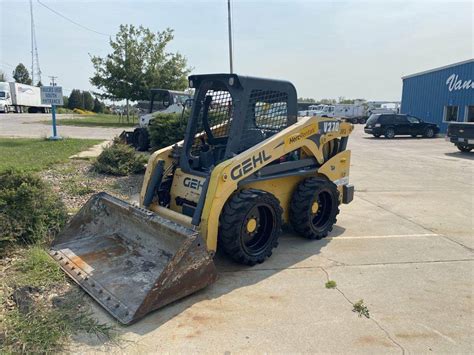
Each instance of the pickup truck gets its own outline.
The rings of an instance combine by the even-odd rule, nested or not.
[[[447,133],[447,138],[450,142],[454,143],[461,152],[470,152],[474,147],[474,122],[470,123],[449,123]]]

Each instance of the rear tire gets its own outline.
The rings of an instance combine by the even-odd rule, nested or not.
[[[414,138],[416,138],[418,136],[415,134],[410,135]]]
[[[395,136],[395,130],[392,128],[387,128],[384,133],[385,138],[389,139],[393,139]]]
[[[236,193],[227,201],[223,209],[220,217],[219,240],[219,246],[234,260],[241,264],[252,265],[263,262],[264,260],[272,255],[272,251],[278,244],[278,238],[281,230],[282,218],[282,209],[277,198],[270,193],[261,190],[253,189],[246,189]]]
[[[137,150],[140,151],[147,151],[149,148],[149,136],[148,131],[146,128],[143,128],[139,129],[137,140]]]
[[[358,121],[359,124],[365,124],[366,123],[366,119],[364,118],[360,118]]]
[[[380,138],[381,134],[374,134],[372,135],[376,138]]]
[[[429,138],[433,138],[435,135],[434,129],[432,128],[427,128],[424,133],[424,137]]]
[[[459,150],[460,151],[466,153],[470,152],[470,150],[471,152],[473,148],[470,148],[466,146],[461,145],[457,145],[457,147]]]
[[[297,188],[293,194],[290,206],[290,222],[294,230],[299,234],[308,239],[321,239],[325,237],[332,231],[333,227],[337,220],[337,216],[339,212],[339,194],[336,185],[329,181],[319,178],[307,178],[299,184]]]

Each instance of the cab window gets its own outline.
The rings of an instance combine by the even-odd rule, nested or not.
[[[417,124],[421,122],[420,121],[418,118],[411,116],[407,116],[408,121],[413,124]]]

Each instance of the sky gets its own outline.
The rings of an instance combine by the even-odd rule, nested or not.
[[[233,0],[234,71],[238,74],[289,80],[295,85],[299,97],[324,98],[364,98],[370,100],[400,100],[402,83],[401,76],[469,59],[474,57],[474,1],[457,2],[449,1],[363,1]],[[88,79],[94,74],[89,55],[105,56],[110,51],[109,36],[114,36],[120,24],[142,25],[157,32],[168,27],[174,29],[175,38],[167,50],[186,55],[193,74],[228,72],[229,66],[226,0],[206,1],[192,0],[170,1],[134,1],[130,0],[98,1],[40,0],[44,4],[86,27],[102,34],[86,30],[60,17],[33,0],[33,8],[37,42],[43,84],[49,84],[48,75],[58,76],[57,82],[64,87],[66,95],[72,88],[95,91]],[[0,68],[11,80],[14,67],[20,62],[31,68],[29,2],[25,0],[8,1],[0,0]]]

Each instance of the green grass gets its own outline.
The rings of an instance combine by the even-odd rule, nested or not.
[[[330,280],[326,282],[325,287],[329,289],[336,288],[337,284],[334,280]]]
[[[128,123],[125,115],[121,118],[119,123],[119,116],[115,115],[104,114],[88,115],[80,115],[74,114],[74,118],[61,118],[57,119],[57,124],[60,125],[75,126],[98,127],[115,127],[119,128],[124,127],[133,127],[137,125],[137,121],[136,117],[130,117],[130,121]],[[50,120],[46,121],[41,121],[45,124],[51,124]]]
[[[68,157],[75,154],[101,142],[100,140],[66,139],[59,141],[51,141],[43,139],[7,138],[0,138],[0,172],[10,168],[15,168],[27,171],[38,171],[49,167],[55,164],[67,161]]]
[[[17,287],[27,286],[36,287],[47,287],[55,285],[61,282],[65,282],[65,275],[49,255],[39,246],[33,246],[24,251],[24,255],[14,263],[13,267],[15,271],[12,275],[10,279]]]
[[[91,309],[85,299],[84,294],[77,287],[69,285],[64,274],[59,267],[46,253],[40,246],[34,246],[22,252],[9,270],[8,274],[2,281],[2,293],[9,289],[8,294],[17,294],[15,303],[18,306],[5,308],[1,314],[2,324],[0,331],[0,353],[54,353],[62,351],[72,335],[80,333],[94,334],[98,337],[106,340],[115,337],[113,326],[99,323],[93,316]],[[2,294],[3,302],[6,295]]]

